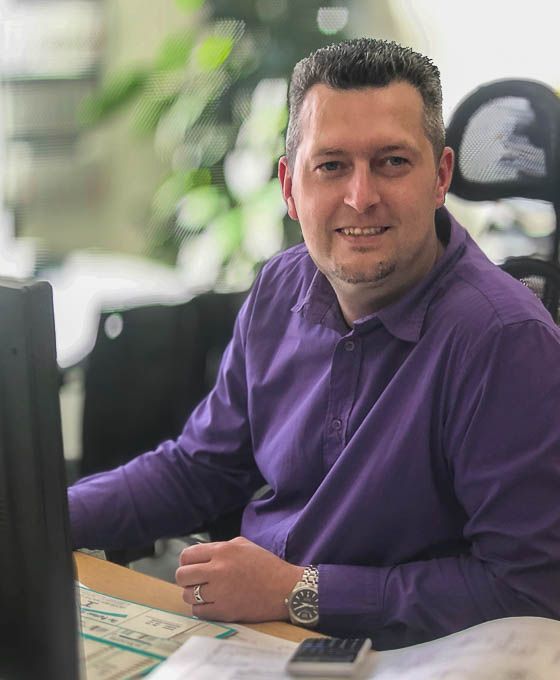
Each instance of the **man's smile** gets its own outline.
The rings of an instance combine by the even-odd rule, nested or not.
[[[377,227],[345,227],[336,229],[337,232],[345,235],[346,236],[360,237],[361,236],[373,236],[380,235],[384,233],[390,228],[387,226],[379,226]]]

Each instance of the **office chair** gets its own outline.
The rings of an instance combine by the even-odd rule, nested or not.
[[[501,265],[504,270],[527,285],[541,300],[557,324],[559,319],[560,269],[558,265],[560,233],[560,101],[555,93],[544,84],[532,80],[498,80],[480,87],[468,95],[457,107],[447,129],[447,144],[455,150],[456,162],[450,191],[458,197],[473,201],[484,201],[515,197],[543,200],[552,203],[555,214],[555,225],[550,252],[546,260],[529,256],[509,258]]]
[[[85,361],[84,398],[80,476],[113,468],[130,460],[138,454],[151,450],[164,440],[177,438],[190,413],[213,386],[222,354],[232,335],[235,318],[247,293],[209,293],[200,295],[185,303],[174,305],[152,305],[116,311],[106,311],[101,314],[94,348]],[[209,532],[213,540],[225,540],[239,534],[241,515],[241,509],[196,530]],[[108,556],[111,560],[123,564],[153,553],[153,546],[147,546],[136,551],[112,551]]]
[[[551,315],[556,324],[560,325],[560,267],[554,263],[538,259],[534,257],[522,257],[510,257],[501,265],[502,269],[531,289],[536,296],[541,300]]]
[[[509,79],[496,81],[480,87],[468,95],[459,105],[454,113],[447,129],[447,144],[454,149],[456,157],[455,169],[450,191],[458,197],[473,201],[490,201],[512,197],[520,197],[548,201],[553,205],[556,219],[551,250],[547,259],[557,264],[559,252],[560,194],[560,101],[554,92],[544,84],[534,81]]]
[[[150,305],[101,314],[95,344],[85,363],[84,388],[85,392],[82,431],[82,455],[80,472],[82,476],[109,469],[126,462],[136,455],[152,449],[164,440],[178,436],[189,414],[213,386],[221,356],[232,334],[234,322],[245,293],[205,293],[185,303],[174,305]]]

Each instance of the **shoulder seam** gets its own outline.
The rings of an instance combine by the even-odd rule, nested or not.
[[[490,297],[486,293],[486,292],[470,280],[466,278],[460,273],[456,273],[456,276],[465,284],[466,284],[479,293],[493,310],[502,327],[509,327],[518,324],[532,321],[537,322],[545,327],[549,326],[541,319],[536,316],[532,315],[524,319],[518,319],[511,321],[506,321],[503,316],[501,311]],[[535,294],[535,299],[540,301],[538,297]]]
[[[456,273],[456,275],[461,281],[477,291],[482,295],[489,305],[494,311],[503,326],[508,325],[504,320],[499,309],[498,309],[494,303],[483,290],[476,285],[470,280],[465,278],[461,273]]]

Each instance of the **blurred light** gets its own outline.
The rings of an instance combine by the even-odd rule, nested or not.
[[[58,0],[50,2],[12,3],[6,6],[6,12],[1,22],[3,29],[0,34],[0,70],[4,75],[19,76],[56,76],[75,77],[94,68],[103,34],[102,9],[98,3],[81,0],[70,2]]]
[[[27,278],[33,275],[35,268],[37,256],[37,244],[35,240],[27,238],[14,238],[14,224],[13,215],[6,211],[0,208],[0,276],[15,278]]]
[[[252,110],[258,110],[276,108],[282,108],[286,105],[287,89],[287,80],[281,79],[264,79],[260,81],[253,92],[252,101]]]
[[[73,251],[61,267],[43,271],[41,275],[53,285],[53,297],[58,363],[63,368],[71,366],[82,360],[93,348],[96,337],[100,310],[129,308],[149,304],[178,304],[191,298],[193,294],[183,280],[182,272],[174,268],[149,260],[128,255],[109,253],[95,253],[91,251]]]
[[[224,164],[224,171],[226,184],[231,192],[237,199],[242,201],[257,190],[263,187],[268,181],[271,175],[272,169],[272,161],[261,151],[250,149],[235,149],[227,155]]]
[[[244,228],[243,241],[244,250],[256,261],[266,260],[282,249],[284,233],[282,219],[287,211],[282,195],[279,184],[276,180],[272,180],[256,199],[243,207]]]
[[[285,79],[263,79],[256,87],[252,97],[250,114],[240,127],[236,143],[237,148],[249,148],[257,151],[262,155],[268,155],[275,160],[278,155],[278,148],[283,146],[281,133],[285,126],[287,119],[287,107],[286,103],[287,85]]]
[[[210,227],[194,238],[184,240],[178,253],[176,266],[181,275],[182,280],[190,290],[202,290],[212,288],[217,280],[221,270],[223,257],[219,238]]]
[[[238,251],[231,257],[226,266],[220,273],[220,275],[216,282],[215,289],[218,290],[230,291],[235,290],[240,291],[247,290],[251,285],[255,279],[254,262],[242,253]]]
[[[560,86],[560,72],[559,61],[551,56],[558,41],[558,29],[560,18],[560,5],[549,0],[533,0],[529,3],[520,3],[516,11],[506,11],[505,3],[471,0],[467,3],[445,2],[438,0],[387,0],[388,11],[398,22],[398,35],[390,36],[432,58],[440,70],[444,95],[443,110],[445,121],[467,93],[486,82],[503,78],[526,78],[546,82],[554,88]],[[468,54],[468,68],[465,67],[465,54]],[[474,37],[477,49],[472,49]],[[495,30],[500,25],[504,30]]]
[[[327,35],[332,35],[342,30],[348,22],[349,14],[348,8],[344,7],[323,7],[318,9],[317,20],[319,31]]]
[[[123,319],[121,313],[113,313],[108,316],[105,320],[104,329],[106,336],[110,339],[115,339],[122,333],[123,327]]]
[[[180,202],[177,217],[177,225],[183,229],[196,231],[202,229],[215,217],[229,208],[229,202],[227,197],[217,186],[203,186],[195,188],[188,192]]]

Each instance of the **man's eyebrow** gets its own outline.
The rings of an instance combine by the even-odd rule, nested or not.
[[[373,150],[376,155],[403,151],[415,154],[417,154],[418,150],[416,146],[404,141],[396,143],[382,146]],[[312,155],[314,158],[319,157],[339,156],[349,152],[343,148],[329,147],[323,147],[315,150]]]
[[[401,151],[405,151],[413,153],[417,153],[418,151],[417,147],[409,143],[405,142],[399,142],[401,143],[392,144],[381,147],[378,151],[378,153],[389,153]]]
[[[329,156],[340,155],[345,153],[344,149],[338,148],[327,147],[325,148],[320,148],[314,151],[313,154],[314,157],[323,156]]]

